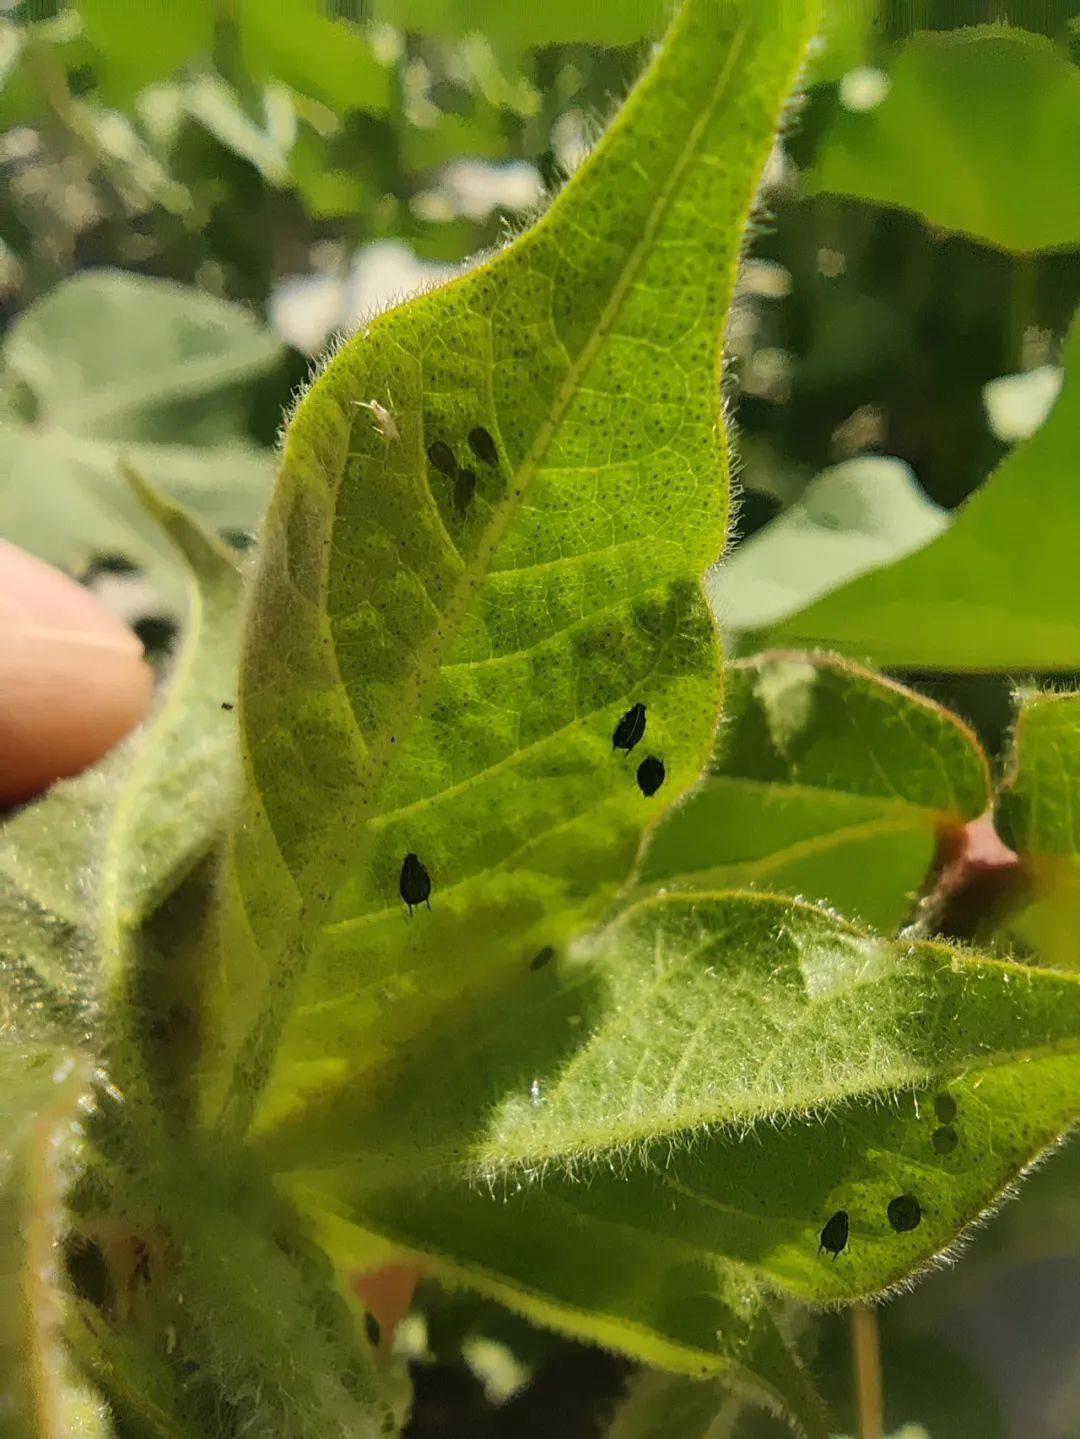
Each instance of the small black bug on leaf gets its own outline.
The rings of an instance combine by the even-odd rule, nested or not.
[[[378,1347],[381,1337],[381,1328],[378,1321],[370,1311],[365,1314],[365,1331],[369,1342],[373,1348]]]
[[[460,512],[468,508],[475,494],[477,479],[476,473],[470,469],[462,469],[458,472],[455,483],[453,504],[456,510]]]
[[[427,456],[432,465],[443,474],[449,478],[454,478],[458,469],[457,461],[451,448],[445,441],[436,440],[427,448]]]
[[[921,1207],[917,1199],[910,1195],[900,1195],[891,1200],[887,1207],[887,1217],[892,1228],[899,1233],[906,1232],[915,1229],[921,1221],[922,1215]]]
[[[553,947],[549,945],[544,947],[534,956],[529,965],[530,971],[536,971],[544,967],[555,956],[555,951]]]
[[[429,874],[414,852],[406,855],[402,865],[399,884],[400,894],[408,908],[410,917],[414,908],[425,903],[430,911],[431,880]]]
[[[637,783],[644,797],[652,797],[663,784],[666,774],[665,766],[659,757],[650,755],[643,760],[637,770]]]
[[[849,1217],[846,1210],[838,1210],[827,1222],[820,1233],[819,1252],[826,1250],[832,1254],[835,1259],[847,1245],[849,1234]]]
[[[234,704],[231,702],[221,702],[220,707],[222,711],[231,712],[234,708]]]
[[[493,437],[485,428],[478,426],[470,430],[467,438],[470,446],[477,457],[480,461],[489,465],[498,465],[498,453]]]
[[[957,1112],[957,1103],[951,1095],[943,1092],[937,1095],[934,1100],[934,1107],[935,1115],[942,1124],[949,1124],[955,1119]]]
[[[639,701],[625,712],[616,725],[612,737],[612,749],[623,749],[628,755],[643,737],[646,727],[646,706]]]

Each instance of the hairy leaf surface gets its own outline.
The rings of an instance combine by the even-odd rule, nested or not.
[[[874,939],[822,910],[787,900],[733,893],[658,897],[631,908],[589,952],[554,962],[438,1044],[395,1086],[391,1083],[338,1134],[341,1163],[298,1169],[289,1181],[305,1201],[435,1258],[482,1287],[496,1285],[522,1307],[547,1305],[568,1329],[612,1342],[670,1368],[707,1367],[730,1273],[815,1301],[844,1300],[898,1283],[942,1251],[1077,1119],[1080,1088],[1080,982],[1071,975],[982,959],[943,945]],[[836,1257],[820,1248],[823,1227],[841,1209],[849,1215],[849,1239]],[[327,1135],[292,1137],[296,1159],[312,1141],[332,1147]],[[899,1229],[890,1218],[889,1204],[903,1197],[909,1213]]]
[[[637,875],[642,884],[710,888],[753,884],[821,901],[884,932],[896,928],[908,913],[931,864],[939,837],[980,815],[990,802],[987,765],[973,734],[951,714],[916,694],[839,658],[794,652],[772,652],[729,667],[725,715],[706,780],[665,816],[652,837]]]
[[[1080,423],[1080,326],[1074,323],[1064,352],[1065,380],[1058,400],[1042,428],[1012,450],[986,482],[963,506],[949,530],[917,553],[849,583],[778,624],[769,632],[770,641],[788,644],[822,643],[885,666],[920,666],[950,669],[1014,669],[1075,670],[1080,660],[1080,570],[1075,561],[1075,537],[1080,519],[1080,501],[1074,479],[1075,439]]]
[[[185,576],[187,618],[172,669],[146,722],[91,770],[58,784],[0,828],[0,969],[9,998],[27,1023],[77,1035],[106,989],[116,1000],[132,977],[128,945],[142,921],[202,858],[223,821],[232,797],[235,733],[232,715],[222,707],[233,703],[242,596],[241,578],[229,554],[188,517],[136,480],[138,498],[174,547],[178,572]]]
[[[215,1004],[225,1055],[242,1046],[229,1110],[242,1125],[300,983],[270,1105],[293,1105],[299,1086],[345,1085],[458,998],[599,918],[628,873],[645,826],[701,772],[720,703],[720,654],[699,578],[723,548],[727,522],[727,464],[718,408],[721,327],[754,186],[813,21],[812,4],[738,8],[691,0],[608,134],[540,221],[495,259],[447,286],[387,314],[333,358],[294,416],[266,531],[242,679],[250,806],[234,836],[220,947],[223,986]],[[418,855],[434,888],[410,918],[398,890],[406,855]],[[628,760],[612,746],[618,720],[635,703],[647,706],[647,737]],[[667,778],[660,795],[645,800],[634,776],[646,753],[662,756]]]
[[[72,1053],[53,1048],[24,1048],[6,1041],[0,1047],[0,1282],[3,1294],[0,1316],[0,1430],[3,1439],[105,1439],[112,1432],[104,1405],[76,1371],[67,1352],[63,1331],[65,1306],[63,1263],[64,1202],[79,1137],[79,1103],[87,1091],[89,1076],[86,1064]]]

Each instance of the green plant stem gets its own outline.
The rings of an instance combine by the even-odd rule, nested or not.
[[[851,1313],[852,1357],[857,1409],[857,1427],[858,1439],[883,1439],[883,1409],[879,1330],[875,1306],[861,1300],[853,1306]]]

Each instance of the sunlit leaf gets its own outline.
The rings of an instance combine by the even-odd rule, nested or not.
[[[818,159],[807,178],[809,192],[834,192],[917,211],[939,227],[955,230],[1009,250],[1024,252],[1080,244],[1080,196],[1073,178],[1080,168],[1080,77],[1067,55],[1041,36],[1014,29],[986,27],[950,33],[923,33],[905,42],[888,67],[888,88],[880,102],[867,109],[837,107]]]
[[[1018,444],[986,482],[963,506],[950,529],[916,554],[855,580],[778,624],[769,631],[770,642],[823,644],[883,665],[957,669],[1075,669],[1080,660],[1080,571],[1075,558],[1075,538],[1080,520],[1080,496],[1073,478],[1075,438],[1080,420],[1080,326],[1074,325],[1066,346],[1064,387],[1046,422],[1031,438]]]
[[[727,522],[727,461],[717,405],[721,330],[753,190],[813,19],[811,5],[741,12],[692,0],[605,139],[538,223],[488,264],[381,317],[333,358],[294,414],[262,547],[241,691],[250,803],[232,839],[219,942],[222,991],[215,1004],[225,1056],[243,1047],[229,1110],[242,1123],[265,1076],[280,1025],[292,1011],[270,1104],[292,1107],[302,1086],[345,1085],[442,1010],[600,917],[629,871],[644,828],[698,776],[709,750],[720,697],[720,656],[699,576],[722,548]],[[647,707],[647,737],[629,759],[612,747],[616,725],[635,704]],[[432,893],[410,918],[398,882],[410,853],[431,877]],[[634,780],[645,754],[662,755],[667,781],[650,802]]]
[[[982,959],[943,945],[874,939],[823,911],[796,902],[732,892],[656,899],[631,908],[591,949],[526,974],[486,1013],[471,1013],[349,1115],[312,1113],[265,1146],[303,1202],[391,1239],[546,1321],[684,1372],[722,1368],[730,1359],[724,1313],[734,1286],[761,1283],[816,1302],[852,1298],[903,1281],[945,1248],[1077,1119],[1080,1069],[1080,980],[1060,973]],[[822,1248],[823,1229],[842,1210],[849,1220],[837,1255]]]
[[[911,692],[835,657],[779,651],[730,666],[725,714],[707,777],[657,828],[637,875],[642,884],[710,888],[751,884],[823,901],[882,930],[893,930],[911,910],[941,837],[983,813],[989,801],[987,766],[973,735],[952,714]]]

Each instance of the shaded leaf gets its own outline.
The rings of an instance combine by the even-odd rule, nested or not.
[[[124,950],[145,917],[205,854],[231,803],[235,737],[233,716],[221,706],[233,703],[242,595],[241,579],[229,554],[179,510],[136,481],[139,500],[173,546],[187,592],[186,625],[169,675],[145,723],[88,772],[58,784],[0,828],[0,967],[18,1009],[37,1026],[87,1024],[98,989],[126,984]]]
[[[6,1439],[106,1439],[111,1430],[105,1406],[73,1366],[63,1334],[67,1300],[62,1248],[65,1196],[76,1166],[80,1132],[80,1103],[87,1095],[90,1076],[86,1061],[62,1049],[24,1048],[7,1041],[0,1045],[0,1274],[4,1297],[0,1318],[0,1434]]]
[[[986,27],[945,34],[926,33],[914,36],[899,48],[888,68],[890,84],[883,101],[866,111],[837,108],[818,160],[806,179],[809,193],[834,192],[917,211],[934,224],[1013,251],[1024,252],[1080,244],[1080,198],[1072,178],[1080,168],[1080,77],[1066,55],[1041,36],[1014,29]]]
[[[315,0],[292,0],[269,9],[255,0],[244,0],[239,9],[241,45],[247,71],[256,79],[284,81],[305,95],[318,97],[342,113],[355,109],[380,112],[387,110],[390,86],[388,69],[376,58],[361,27],[331,15]]]
[[[1080,572],[1075,555],[1080,500],[1073,478],[1075,436],[1080,422],[1080,326],[1074,325],[1065,348],[1065,385],[1043,428],[1013,449],[987,481],[963,506],[949,530],[916,554],[853,581],[773,627],[769,641],[794,644],[821,643],[884,665],[955,669],[1075,669],[1080,657]]]
[[[974,736],[954,716],[918,695],[833,656],[775,652],[730,666],[724,720],[706,778],[658,826],[639,868],[641,884],[712,888],[754,884],[822,901],[881,930],[895,929],[910,911],[942,835],[979,816],[989,804],[988,768]]]
[[[904,463],[888,457],[862,456],[822,472],[809,482],[798,499],[785,511],[741,545],[709,578],[709,595],[724,630],[749,630],[773,624],[842,584],[923,547],[948,527],[949,515],[928,499]]]
[[[809,5],[741,17],[706,0],[691,0],[606,137],[538,224],[486,265],[385,315],[336,355],[295,412],[263,545],[241,691],[250,805],[234,835],[220,941],[223,990],[215,1005],[225,1053],[243,1047],[229,1110],[241,1125],[265,1076],[280,1024],[293,1009],[270,1105],[293,1105],[299,1086],[330,1082],[354,1089],[358,1073],[460,996],[490,986],[502,972],[599,917],[628,873],[643,831],[663,801],[682,792],[702,770],[721,693],[719,651],[698,577],[722,547],[727,518],[727,462],[716,402],[721,327],[754,188],[813,19]],[[663,756],[668,780],[656,805],[646,803],[611,738],[621,716],[636,703],[648,707],[648,745]],[[406,855],[417,855],[432,883],[431,904],[409,918],[398,888]],[[481,427],[491,437],[497,464],[467,437]],[[460,492],[455,471],[467,467],[477,480]]]
[[[944,945],[878,941],[820,910],[796,902],[733,893],[652,899],[631,909],[588,951],[524,977],[490,1012],[470,1014],[363,1107],[308,1118],[264,1149],[300,1202],[322,1212],[327,1230],[369,1229],[541,1321],[681,1372],[723,1371],[745,1335],[731,1315],[745,1313],[757,1283],[817,1302],[851,1299],[904,1281],[942,1251],[1077,1119],[1080,1069],[1080,980],[1051,971],[980,959]],[[848,1239],[836,1256],[822,1250],[822,1230],[840,1210],[848,1216]],[[905,1196],[897,1225],[888,1206]]]

